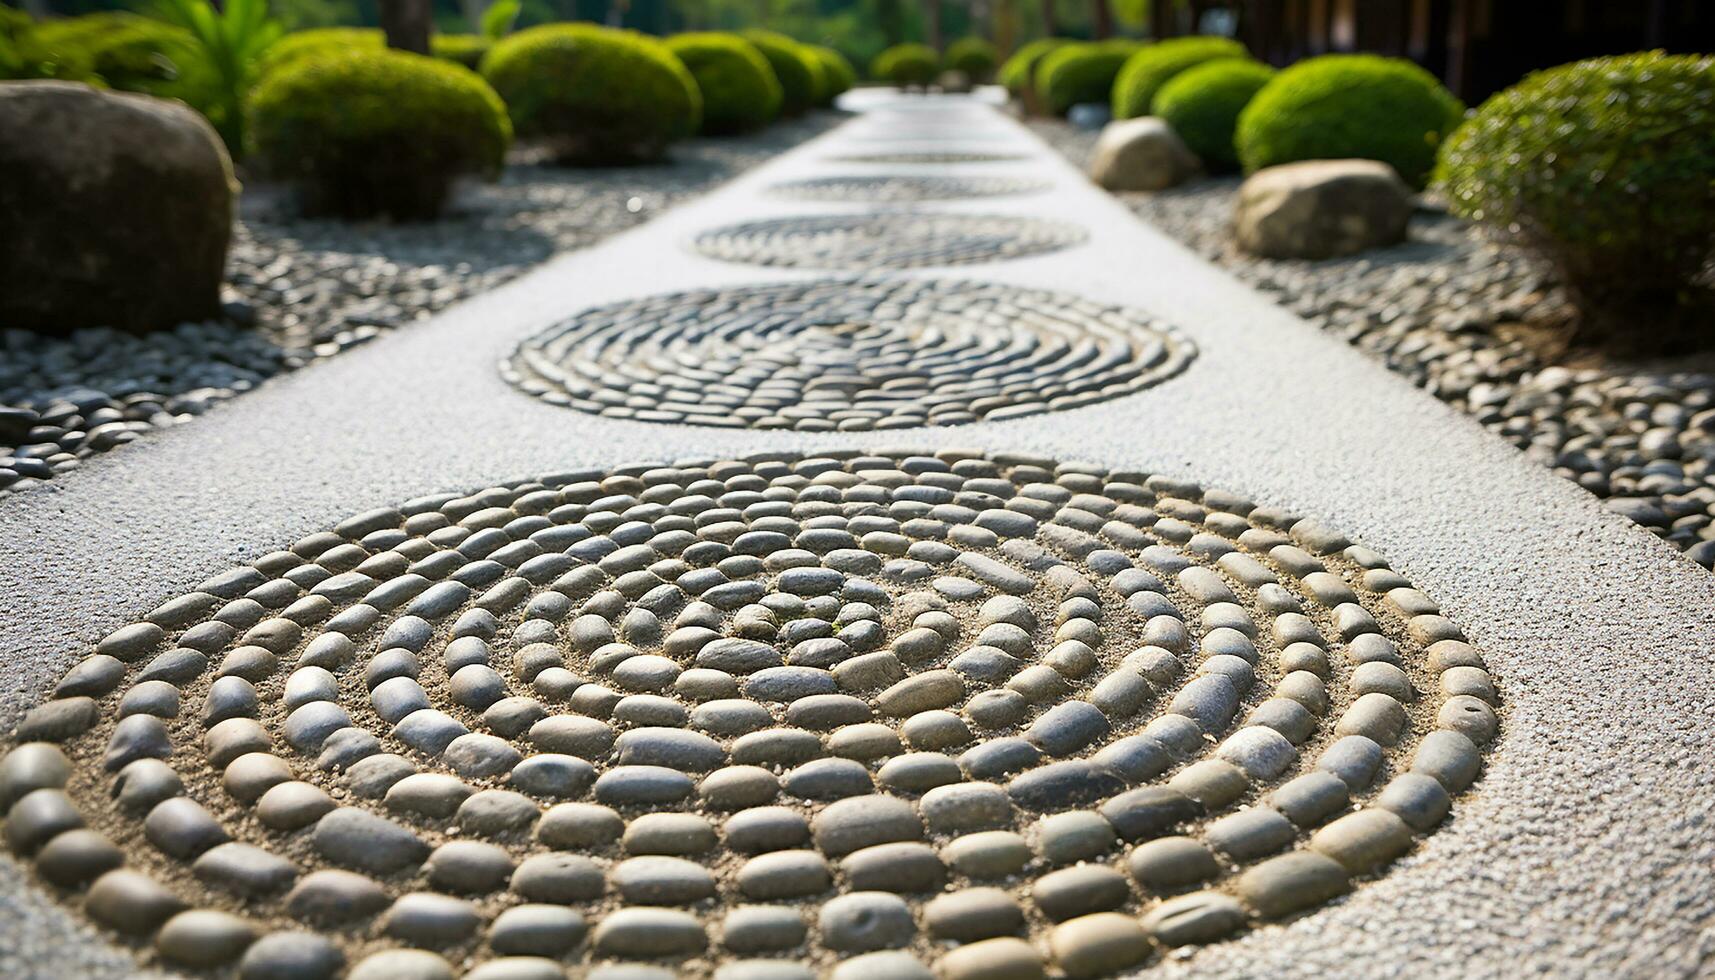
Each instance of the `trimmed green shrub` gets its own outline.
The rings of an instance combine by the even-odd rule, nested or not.
[[[1553,262],[1584,314],[1578,329],[1584,338],[1648,349],[1671,349],[1693,342],[1708,343],[1710,282],[1698,280],[1715,258],[1715,56],[1667,55],[1659,51],[1587,60],[1540,71],[1490,98],[1452,135],[1442,150],[1436,176],[1456,213],[1506,229]]]
[[[1160,88],[1153,100],[1153,113],[1165,120],[1212,172],[1236,170],[1239,162],[1234,143],[1234,133],[1238,117],[1247,104],[1276,74],[1274,69],[1258,62],[1240,58],[1224,58],[1204,63],[1181,72]]]
[[[1197,36],[1164,40],[1143,48],[1130,57],[1115,78],[1111,99],[1114,118],[1121,119],[1155,114],[1152,103],[1162,86],[1184,70],[1218,58],[1246,58],[1248,53],[1242,43],[1223,37]]]
[[[499,173],[510,138],[510,127],[500,98],[479,76],[465,68],[438,59],[384,49],[307,58],[277,69],[260,83],[251,97],[249,125],[253,146],[274,172],[295,182],[308,210],[350,217],[386,216],[406,220],[433,217],[443,207],[453,181],[463,175]]]
[[[517,136],[543,142],[560,162],[575,164],[613,164],[659,159],[673,141],[694,134],[701,123],[702,101],[695,79],[663,42],[639,33],[584,24],[551,24],[527,29],[495,43],[483,60],[482,73],[504,101]]]
[[[993,75],[998,59],[998,53],[993,44],[980,37],[966,37],[955,41],[948,46],[944,60],[947,68],[963,72],[972,82],[985,82]]]
[[[434,34],[430,40],[430,51],[433,56],[463,65],[474,70],[480,66],[481,60],[491,45],[490,39],[479,35],[463,34]]]
[[[384,33],[380,29],[339,27],[311,29],[287,34],[272,45],[262,59],[258,74],[264,76],[280,68],[305,58],[358,51],[374,51],[386,49]]]
[[[1073,42],[1061,38],[1043,38],[1024,44],[1001,65],[997,79],[1013,96],[1021,97],[1035,90],[1034,74],[1041,61],[1050,53]]]
[[[901,87],[923,87],[932,83],[940,72],[941,60],[933,48],[923,44],[907,43],[893,46],[882,51],[872,60],[871,75],[877,79],[887,81]]]
[[[738,35],[710,32],[681,34],[666,39],[666,45],[684,64],[697,83],[703,102],[702,132],[712,134],[735,133],[765,125],[778,116],[783,98],[780,84],[768,62],[754,46]]]
[[[1035,76],[1037,91],[1046,110],[1053,115],[1064,115],[1074,105],[1084,103],[1108,103],[1116,76],[1137,47],[1134,43],[1114,42],[1086,42],[1065,45],[1047,54],[1038,66]]]
[[[801,114],[817,104],[823,82],[822,63],[805,46],[782,34],[764,30],[747,30],[741,35],[759,50],[773,70],[783,92],[782,114],[792,116]]]
[[[826,92],[821,105],[832,105],[835,98],[857,85],[857,73],[848,59],[839,51],[831,47],[811,45],[810,50],[822,63],[827,83]]]
[[[1240,115],[1235,138],[1239,158],[1247,172],[1279,164],[1312,159],[1361,158],[1389,163],[1409,185],[1421,189],[1428,179],[1440,143],[1460,121],[1464,106],[1427,71],[1408,61],[1371,55],[1327,55],[1305,60],[1283,70],[1258,93]]]

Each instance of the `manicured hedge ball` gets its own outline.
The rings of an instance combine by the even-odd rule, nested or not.
[[[1220,37],[1196,36],[1164,40],[1144,47],[1129,58],[1116,76],[1112,93],[1112,105],[1115,118],[1130,118],[1155,114],[1153,103],[1161,87],[1185,70],[1215,59],[1248,57],[1248,52],[1240,42]]]
[[[1247,172],[1299,160],[1353,158],[1380,160],[1391,165],[1408,184],[1422,189],[1435,162],[1438,147],[1462,118],[1463,106],[1430,73],[1408,61],[1371,55],[1327,55],[1303,61],[1283,70],[1258,93],[1241,113],[1235,135],[1239,158]]]
[[[768,62],[756,47],[738,35],[708,32],[680,34],[666,39],[667,46],[684,64],[694,78],[701,93],[703,104],[702,132],[712,134],[740,132],[765,125],[779,115],[783,99],[781,86]]]
[[[294,182],[308,211],[357,218],[381,216],[407,220],[433,218],[444,205],[453,181],[462,176],[497,174],[503,164],[511,132],[504,106],[492,88],[470,70],[443,60],[390,50],[357,51],[301,59],[273,71],[258,84],[249,104],[249,132],[255,149],[272,172]]]
[[[1246,59],[1228,58],[1204,63],[1180,73],[1164,85],[1154,98],[1154,113],[1166,121],[1211,171],[1230,171],[1239,167],[1234,135],[1238,117],[1247,104],[1277,74],[1272,67]]]
[[[518,137],[538,141],[550,149],[559,161],[571,164],[613,164],[661,159],[672,142],[695,133],[701,124],[702,98],[694,77],[662,41],[636,32],[583,24],[552,24],[526,29],[496,42],[482,61],[482,72],[504,101]]]

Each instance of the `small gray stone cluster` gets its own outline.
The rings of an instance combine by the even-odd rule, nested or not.
[[[1460,219],[1423,209],[1411,215],[1409,239],[1400,245],[1335,262],[1276,261],[1247,254],[1233,247],[1231,218],[1242,181],[1237,177],[1209,179],[1156,194],[1123,196],[1122,201],[1151,223],[1316,324],[1374,355],[1418,386],[1467,412],[1532,458],[1597,495],[1609,506],[1682,550],[1704,567],[1715,567],[1715,369],[1705,363],[1551,367],[1517,336],[1520,325],[1565,317],[1567,306],[1550,270],[1525,252]],[[1089,158],[1094,139],[1063,124],[1033,120],[1034,129],[1079,165]]]
[[[34,486],[90,456],[191,417],[276,375],[339,353],[503,283],[559,252],[589,246],[831,127],[839,117],[817,114],[751,135],[717,140],[691,140],[676,149],[674,165],[579,172],[517,159],[497,185],[472,186],[443,221],[420,224],[354,224],[298,218],[261,187],[247,194],[228,255],[225,318],[144,334],[89,328],[62,338],[0,328],[0,495]]]
[[[1496,693],[1481,656],[1430,600],[1372,551],[1311,520],[1177,480],[1009,454],[883,450],[627,467],[423,498],[361,515],[211,579],[104,638],[23,721],[0,769],[7,844],[70,904],[178,968],[264,977],[447,978],[561,977],[566,962],[591,965],[590,976],[673,977],[668,962],[695,975],[972,980],[1106,975],[1334,900],[1417,846],[1475,779],[1497,727]]]
[[[609,417],[711,426],[861,431],[1009,419],[1121,397],[1176,375],[1195,355],[1195,347],[1177,331],[1138,312],[1060,294],[966,281],[882,279],[858,281],[821,281],[667,294],[593,309],[524,342],[500,368],[508,381],[549,402]]]

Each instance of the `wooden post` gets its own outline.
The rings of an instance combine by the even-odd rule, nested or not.
[[[926,0],[926,25],[927,44],[938,52],[943,49],[942,26],[942,7],[941,0]]]
[[[1092,0],[1092,32],[1095,40],[1107,40],[1113,33],[1112,14],[1109,0]]]
[[[1055,14],[1054,0],[1040,0],[1040,7],[1044,33],[1044,37],[1053,37],[1057,35],[1058,31]]]
[[[391,48],[426,55],[429,51],[433,24],[431,0],[379,0],[379,15],[387,46]]]

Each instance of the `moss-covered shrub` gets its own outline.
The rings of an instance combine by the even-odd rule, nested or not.
[[[1072,42],[1059,38],[1043,38],[1025,44],[1010,56],[1000,67],[997,79],[1012,96],[1019,97],[1034,93],[1035,85],[1034,74],[1041,61],[1049,54]]]
[[[995,70],[998,59],[998,54],[993,44],[980,37],[966,37],[955,41],[948,46],[944,60],[947,68],[961,72],[974,82],[986,82]]]
[[[908,43],[886,48],[872,60],[871,73],[876,79],[890,82],[901,87],[923,87],[932,83],[941,70],[941,60],[933,48],[923,44]]]
[[[1137,49],[1136,43],[1107,41],[1069,44],[1056,49],[1043,58],[1035,73],[1037,91],[1045,110],[1053,115],[1064,115],[1074,105],[1085,103],[1108,103],[1117,73]]]
[[[385,36],[380,29],[339,27],[311,29],[287,34],[268,49],[259,66],[259,75],[264,75],[305,58],[359,51],[376,51],[386,48]]]
[[[350,217],[386,216],[401,219],[429,218],[440,212],[453,181],[460,176],[499,173],[510,138],[510,127],[500,98],[477,74],[439,59],[382,49],[306,58],[271,72],[251,96],[249,123],[253,149],[263,157],[271,171],[296,183],[308,210]]]
[[[1116,77],[1112,93],[1112,107],[1115,118],[1130,118],[1154,114],[1153,103],[1162,86],[1185,70],[1218,58],[1240,58],[1249,57],[1245,47],[1237,41],[1220,37],[1199,36],[1169,39],[1144,47],[1129,58]]]
[[[695,133],[701,123],[702,101],[695,79],[663,42],[637,33],[585,24],[552,24],[523,30],[495,43],[483,60],[482,73],[504,101],[517,136],[539,141],[563,163],[594,165],[646,161],[660,158],[672,142]]]
[[[831,105],[835,98],[854,87],[857,83],[856,71],[847,58],[836,49],[824,46],[810,46],[811,52],[821,61],[827,83],[821,105]]]
[[[1238,117],[1247,104],[1277,74],[1272,67],[1246,59],[1227,58],[1206,62],[1181,72],[1161,87],[1154,97],[1152,111],[1168,123],[1211,172],[1233,171],[1239,164],[1233,136]]]
[[[1539,72],[1486,100],[1443,146],[1436,176],[1455,212],[1513,232],[1556,264],[1585,315],[1579,329],[1589,339],[1661,350],[1709,340],[1710,282],[1699,279],[1715,260],[1715,57],[1648,53],[1585,60]]]
[[[799,115],[817,104],[823,84],[823,70],[820,60],[804,46],[786,35],[764,30],[748,30],[742,36],[758,49],[772,68],[782,89],[782,115]]]
[[[778,116],[783,98],[780,84],[768,62],[752,44],[737,35],[710,32],[681,34],[666,39],[667,47],[682,61],[697,83],[703,102],[702,132],[714,134],[736,133],[765,125]]]
[[[1429,177],[1440,143],[1459,122],[1464,108],[1431,74],[1409,61],[1369,55],[1327,55],[1303,61],[1283,70],[1258,93],[1240,115],[1235,137],[1239,157],[1246,171],[1307,159],[1358,158],[1379,160],[1392,166],[1408,184],[1421,189]]]
[[[479,35],[463,34],[436,34],[431,37],[430,50],[433,56],[458,63],[473,69],[478,68],[483,57],[492,43],[488,38]]]

